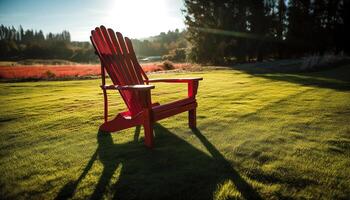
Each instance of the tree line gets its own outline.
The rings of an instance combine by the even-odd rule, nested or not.
[[[205,63],[222,64],[234,62],[245,62],[251,60],[256,60],[261,61],[267,58],[281,58],[298,57],[309,54],[322,54],[328,51],[332,51],[336,53],[343,52],[349,53],[350,49],[349,41],[350,5],[350,1],[346,0],[185,0],[185,22],[187,26],[188,35],[188,39],[191,44],[190,57],[194,62]]]
[[[0,29],[0,60],[7,60],[38,59],[62,59],[77,62],[98,62],[98,57],[95,55],[94,50],[90,42],[77,42],[71,41],[71,37],[69,31],[63,31],[60,33],[49,33],[45,35],[42,30],[24,30],[21,25],[18,29],[12,27],[7,27],[1,24]],[[174,61],[182,61],[186,58],[185,51],[187,46],[187,42],[184,36],[185,32],[177,29],[173,31],[163,32],[158,35],[142,40],[136,39],[132,39],[133,44],[137,55],[141,58],[149,56],[165,56]]]
[[[186,57],[186,50],[188,46],[188,43],[186,39],[186,31],[179,31],[177,28],[173,31],[169,30],[168,32],[162,32],[158,35],[143,40],[133,39],[132,42],[135,49],[136,54],[142,57],[152,56],[157,55],[163,56],[163,59],[181,62],[185,61]]]
[[[49,33],[45,36],[42,30],[37,31],[35,30],[24,30],[21,25],[18,29],[12,27],[7,27],[1,24],[0,29],[0,60],[11,60],[34,59],[61,59],[73,61],[78,62],[97,62],[97,58],[94,54],[94,50],[89,42],[72,42],[70,34],[68,31],[63,31],[60,33]]]

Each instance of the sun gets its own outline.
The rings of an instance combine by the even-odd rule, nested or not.
[[[169,11],[171,9],[170,5],[165,2],[167,1],[161,0],[144,1],[140,0],[129,0],[127,1],[114,1],[109,5],[111,5],[106,14],[105,21],[106,19],[106,25],[112,28],[121,32],[126,36],[133,38],[141,38],[147,36],[157,35],[161,32],[167,31],[173,27],[179,23],[175,22]]]

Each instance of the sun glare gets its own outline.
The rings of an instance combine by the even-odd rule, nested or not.
[[[172,9],[168,2],[163,0],[141,1],[133,0],[128,1],[113,1],[109,9],[105,18],[107,25],[121,31],[126,35],[133,38],[143,38],[141,37],[156,35],[163,31],[172,30],[176,27],[177,28],[183,28],[184,26],[182,21],[176,14],[181,12],[180,10],[176,10]]]

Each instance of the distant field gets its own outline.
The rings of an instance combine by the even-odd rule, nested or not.
[[[301,74],[267,73],[262,70],[255,71],[248,68],[169,74],[153,74],[152,77],[204,77],[199,87],[198,130],[191,131],[187,126],[187,114],[185,113],[163,120],[155,125],[155,147],[152,151],[143,146],[143,129],[133,128],[113,134],[103,134],[98,132],[98,127],[103,121],[103,97],[99,88],[100,80],[50,81],[11,83],[0,83],[0,195],[1,199],[135,199],[344,199],[350,199],[350,65],[331,70]],[[172,86],[162,83],[153,90],[153,100],[162,103],[173,101],[187,95],[186,85],[176,84]],[[117,92],[110,91],[111,117],[125,108]]]
[[[41,65],[39,66],[48,65],[79,65],[79,63],[74,62],[66,60],[58,59],[22,59],[24,60],[14,61],[0,61],[0,66],[13,66],[32,65]]]
[[[13,66],[9,65],[0,67],[0,78],[3,79],[48,79],[53,78],[58,79],[56,78],[76,77],[93,76],[100,75],[100,65],[78,64],[72,65],[27,65],[25,66],[21,65],[17,66],[17,65]],[[141,65],[145,72],[152,72],[165,70],[162,67],[162,63],[146,63]],[[175,69],[181,69],[189,67],[189,65],[181,63],[182,64],[174,64]]]
[[[73,65],[69,66],[65,65],[58,66],[54,65],[52,66],[13,66],[5,67],[7,66],[0,67],[0,78],[7,79],[27,79],[31,78],[36,79],[50,78],[71,77],[75,77],[91,75],[91,76],[100,74],[100,67],[97,65]]]

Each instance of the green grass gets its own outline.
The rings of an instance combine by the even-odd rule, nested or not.
[[[188,129],[186,112],[161,121],[155,125],[155,147],[152,151],[143,146],[143,129],[131,128],[111,135],[98,133],[98,127],[103,121],[103,102],[98,80],[7,83],[0,83],[0,199],[85,199],[89,198],[124,199],[308,199],[350,199],[350,65],[333,70],[306,74],[257,73],[253,70],[237,69],[206,71],[187,74],[169,74],[155,75],[151,77],[170,77],[197,76],[205,78],[200,84],[198,99],[198,131]],[[153,94],[153,101],[164,103],[186,96],[185,85],[156,84]],[[117,93],[110,92],[111,117],[125,108]]]

